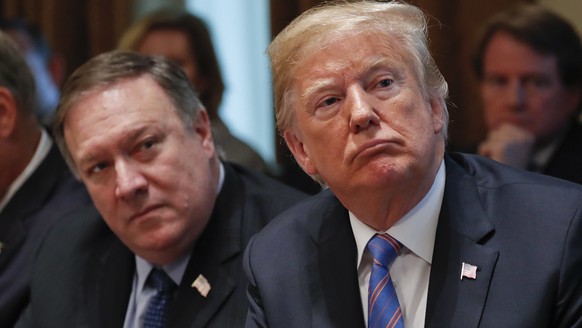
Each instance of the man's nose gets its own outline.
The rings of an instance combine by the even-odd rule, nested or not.
[[[354,86],[348,90],[347,96],[346,100],[350,115],[350,128],[353,133],[358,133],[367,129],[370,127],[379,125],[380,119],[376,111],[372,105],[370,99],[372,96],[367,93],[364,89],[359,86]]]
[[[138,195],[146,191],[148,183],[146,179],[135,164],[133,164],[127,161],[119,161],[115,163],[116,181],[116,197],[120,198],[129,199]]]
[[[518,110],[522,110],[526,102],[526,96],[527,96],[526,92],[525,87],[522,83],[518,81],[514,81],[509,84],[507,89],[505,93],[505,97],[507,102],[513,109]]]

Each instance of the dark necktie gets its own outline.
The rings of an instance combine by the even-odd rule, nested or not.
[[[368,328],[383,327],[404,327],[404,322],[397,297],[388,268],[398,255],[402,246],[398,241],[386,234],[377,234],[368,243],[367,248],[373,257],[373,262],[369,285],[368,296]]]
[[[173,296],[173,293],[177,287],[175,283],[171,279],[162,269],[153,268],[148,277],[146,284],[152,287],[156,290],[156,294],[153,296],[148,304],[144,318],[143,327],[146,328],[162,328],[166,327],[166,321],[168,309]]]

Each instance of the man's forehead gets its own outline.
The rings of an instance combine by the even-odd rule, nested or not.
[[[318,90],[325,89],[341,83],[346,79],[357,79],[355,80],[365,79],[370,75],[379,72],[386,74],[390,74],[395,78],[401,78],[406,76],[407,67],[407,63],[400,58],[396,58],[392,56],[378,53],[372,56],[359,58],[356,65],[352,60],[344,62],[330,62],[314,67],[309,67],[301,73],[297,74],[297,79],[302,82],[302,92],[303,96],[307,97]]]

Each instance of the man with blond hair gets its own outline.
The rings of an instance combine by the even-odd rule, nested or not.
[[[479,156],[447,153],[445,147],[448,118],[446,105],[447,85],[427,49],[427,20],[419,8],[396,1],[386,2],[363,1],[334,3],[306,11],[275,38],[269,48],[273,71],[278,127],[295,158],[305,172],[329,188],[284,212],[250,241],[243,262],[250,283],[248,293],[251,304],[246,327],[528,327],[580,327],[582,323],[582,188],[578,185],[512,168]]]

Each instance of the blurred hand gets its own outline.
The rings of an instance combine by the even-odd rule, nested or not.
[[[513,124],[505,123],[497,129],[490,131],[485,141],[480,144],[478,150],[479,154],[505,164],[524,169],[526,169],[535,141],[535,136],[526,130]]]

